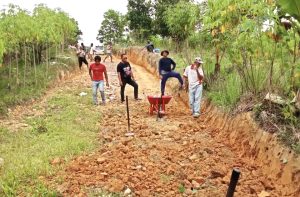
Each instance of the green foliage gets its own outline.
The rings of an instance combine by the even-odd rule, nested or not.
[[[151,10],[152,6],[151,5],[151,1],[149,0],[128,0],[128,4],[127,9],[128,7],[127,19],[129,22],[129,28],[134,31],[135,34],[138,39],[147,39],[150,35],[152,32],[152,21],[151,14],[152,16]]]
[[[186,189],[185,189],[184,185],[180,184],[178,188],[178,189],[180,193],[184,193]]]
[[[295,115],[295,111],[296,111],[295,107],[289,104],[285,106],[282,110],[282,112],[281,112],[283,117],[286,122],[291,124],[294,125],[298,124],[298,119]],[[300,122],[299,123],[300,125]]]
[[[165,12],[165,20],[171,35],[175,41],[179,41],[180,42],[185,40],[189,35],[196,30],[196,25],[200,22],[197,20],[200,14],[200,11],[198,6],[192,3],[183,1],[179,2],[173,6],[168,7],[166,11]]]
[[[288,13],[293,16],[298,20],[300,21],[300,1],[296,0],[278,0],[278,4],[282,7],[280,8],[287,13]]]
[[[207,94],[209,99],[219,106],[226,108],[233,108],[238,101],[239,101],[241,94],[241,80],[239,76],[235,73],[231,73],[231,74],[226,75],[218,80],[217,82],[213,84],[210,90]]]
[[[36,99],[43,95],[47,88],[51,86],[56,79],[57,81],[57,76],[59,71],[71,71],[75,69],[75,65],[77,65],[77,58],[73,58],[69,59],[61,59],[55,64],[50,65],[48,72],[48,76],[46,79],[45,74],[47,68],[45,64],[37,65],[37,79],[39,83],[36,86],[34,76],[34,70],[31,66],[26,73],[28,76],[25,86],[16,85],[16,81],[11,81],[9,88],[7,85],[9,82],[9,77],[7,73],[9,72],[9,67],[0,67],[0,98],[1,96],[0,105],[0,116],[6,114],[8,108],[14,106],[12,105],[20,104],[24,102],[29,100]],[[23,63],[20,66],[20,75],[24,74]],[[16,69],[15,66],[12,70],[12,75],[16,75]],[[66,53],[66,55],[73,55]]]
[[[23,54],[24,46],[36,46],[36,57],[41,56],[42,51],[54,45],[62,45],[62,47],[68,44],[72,44],[77,41],[80,32],[76,21],[68,16],[68,14],[59,9],[53,10],[42,4],[36,6],[34,9],[32,14],[16,5],[10,4],[7,10],[2,10],[0,17],[0,63],[4,53],[7,56],[14,56],[13,52]],[[29,57],[32,54],[28,54]]]
[[[163,37],[171,36],[170,32],[165,19],[165,13],[168,8],[174,5],[180,1],[181,0],[155,0],[154,4],[155,14],[154,13],[155,19],[153,24],[154,28],[154,33],[157,34],[161,35]]]
[[[120,41],[122,37],[125,25],[125,18],[118,12],[110,9],[104,13],[104,19],[101,24],[101,26],[98,33],[97,39],[100,41],[105,43],[112,42],[114,43]]]

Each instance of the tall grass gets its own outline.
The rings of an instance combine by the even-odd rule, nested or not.
[[[216,83],[215,82],[207,93],[207,97],[214,103],[219,106],[226,108],[233,108],[238,101],[239,101],[241,94],[241,79],[237,73],[230,73],[232,74],[228,74],[225,78],[221,79],[219,79]]]

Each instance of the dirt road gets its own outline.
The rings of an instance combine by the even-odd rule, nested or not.
[[[95,196],[100,195],[103,191],[114,192],[122,194],[129,193],[133,196],[198,196],[209,197],[224,196],[226,193],[232,169],[237,167],[242,173],[234,196],[285,196],[274,188],[274,182],[263,176],[260,167],[250,160],[240,156],[238,151],[232,152],[231,148],[225,145],[226,139],[218,139],[213,136],[214,125],[208,125],[206,114],[197,119],[192,118],[186,104],[179,99],[173,99],[167,107],[167,114],[163,121],[157,121],[155,116],[149,116],[148,111],[149,106],[146,95],[159,95],[159,80],[139,66],[132,64],[139,86],[139,90],[142,101],[133,101],[133,87],[126,86],[126,93],[129,97],[131,119],[133,136],[125,136],[127,132],[126,105],[119,103],[119,90],[116,72],[116,63],[108,64],[109,76],[112,86],[107,92],[112,97],[117,98],[105,106],[97,107],[102,113],[101,128],[99,132],[99,139],[102,143],[98,150],[92,153],[75,158],[68,164],[66,168],[48,179],[49,185],[54,188],[65,196]],[[84,83],[89,86],[89,82],[87,75],[82,75]]]

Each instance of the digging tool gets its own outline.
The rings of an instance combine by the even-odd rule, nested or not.
[[[233,169],[230,182],[227,193],[226,197],[233,197],[234,195],[234,193],[236,186],[237,185],[240,174],[240,171],[237,169]]]

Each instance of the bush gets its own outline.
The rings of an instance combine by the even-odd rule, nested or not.
[[[207,94],[208,98],[213,102],[219,106],[233,108],[237,102],[238,102],[241,95],[241,88],[240,83],[241,85],[241,80],[239,76],[236,72],[232,72],[234,73],[229,74],[224,78],[220,79],[214,84],[212,86],[210,90]]]

